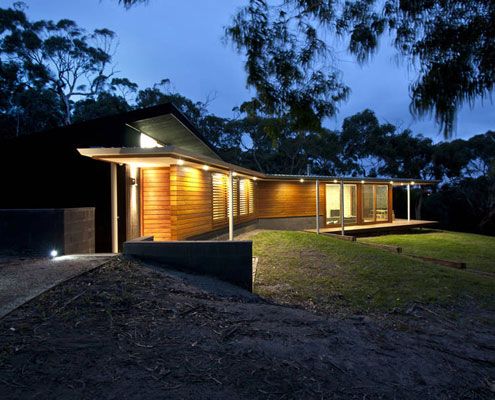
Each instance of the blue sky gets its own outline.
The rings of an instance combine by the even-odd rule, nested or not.
[[[24,0],[28,7],[27,14],[32,19],[73,19],[82,27],[89,29],[106,27],[116,32],[119,39],[119,46],[115,57],[121,74],[143,87],[150,86],[164,78],[170,79],[175,90],[196,101],[203,101],[214,93],[215,97],[209,108],[211,112],[226,117],[233,116],[232,109],[250,97],[246,88],[242,57],[222,41],[223,27],[229,23],[231,15],[246,2],[238,0],[150,0],[148,5],[139,5],[127,11],[117,4],[117,0]],[[408,66],[396,63],[393,50],[385,40],[381,45],[379,53],[364,67],[358,66],[344,50],[339,52],[339,68],[342,72],[345,83],[351,87],[352,92],[349,100],[341,105],[339,115],[325,123],[329,128],[339,127],[345,117],[368,108],[374,110],[380,119],[431,137],[436,141],[442,139],[437,128],[431,119],[416,120],[410,115],[408,86],[414,78],[414,71],[408,72]],[[483,103],[479,100],[472,109],[467,105],[458,114],[457,137],[465,138],[495,128],[495,105],[487,100]],[[0,0],[3,7],[10,6],[12,1]]]

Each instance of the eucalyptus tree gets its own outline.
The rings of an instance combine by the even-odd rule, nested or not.
[[[63,107],[64,119],[64,124],[71,124],[72,107],[74,99],[96,96],[104,89],[109,79],[114,73],[112,66],[112,55],[115,49],[115,34],[107,29],[97,29],[89,33],[77,25],[74,21],[63,19],[57,22],[44,20],[32,21],[28,19],[21,6],[16,5],[14,8],[0,9],[0,63],[16,67],[18,78],[18,84],[17,91],[21,91],[25,88],[49,90],[55,94]]]
[[[322,118],[335,114],[339,103],[350,93],[336,72],[334,38],[339,37],[347,41],[349,52],[356,56],[358,62],[364,63],[377,51],[381,36],[386,35],[391,38],[399,56],[415,68],[417,77],[410,87],[411,102],[410,107],[414,115],[423,116],[432,113],[445,137],[451,137],[455,129],[456,113],[462,105],[491,95],[495,79],[495,2],[491,0],[360,0],[344,1],[322,0],[246,0],[246,5],[236,12],[226,30],[226,36],[244,57],[247,76],[247,85],[255,89],[256,95],[242,106],[250,114],[257,112],[270,116],[292,116],[294,128],[314,129]],[[118,0],[127,7],[148,0]]]

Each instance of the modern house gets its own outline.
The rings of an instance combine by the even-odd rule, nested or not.
[[[340,232],[358,227],[389,227],[403,225],[426,225],[424,221],[397,221],[394,216],[392,191],[395,186],[406,186],[408,193],[412,185],[429,185],[435,182],[413,179],[358,178],[354,177],[299,175],[274,175],[248,169],[224,161],[187,119],[171,103],[103,118],[14,140],[2,147],[4,167],[26,168],[26,173],[19,169],[8,180],[9,191],[14,190],[14,194],[0,200],[0,206],[32,207],[55,206],[71,207],[96,206],[96,221],[97,251],[118,251],[123,241],[151,235],[158,241],[210,238],[228,233],[230,240],[234,237],[236,229],[253,227]]]

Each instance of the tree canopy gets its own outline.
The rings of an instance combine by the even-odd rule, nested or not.
[[[2,92],[3,104],[13,104],[18,96],[25,97],[34,91],[39,92],[45,91],[47,95],[51,92],[53,96],[51,102],[57,101],[61,103],[64,123],[71,123],[73,99],[98,95],[114,72],[111,65],[115,34],[107,29],[98,29],[88,33],[73,21],[64,18],[57,22],[44,20],[30,21],[19,4],[12,8],[0,9],[0,81],[11,85]],[[13,108],[9,111],[15,114],[22,111]]]
[[[451,137],[455,130],[456,114],[460,107],[491,96],[495,79],[495,2],[491,0],[418,0],[412,1],[390,0],[356,0],[343,2],[316,0],[284,0],[280,2],[265,0],[246,0],[247,4],[235,13],[230,24],[226,29],[226,37],[245,58],[246,84],[255,89],[255,96],[240,107],[249,115],[258,114],[271,117],[284,117],[297,130],[314,130],[320,128],[322,119],[335,114],[339,103],[347,98],[349,90],[337,72],[333,40],[337,37],[346,39],[348,51],[361,63],[365,63],[377,51],[380,40],[384,35],[391,39],[400,57],[412,65],[416,72],[416,80],[410,84],[411,108],[413,114],[418,116],[433,115],[445,137]],[[127,8],[148,0],[118,0]]]

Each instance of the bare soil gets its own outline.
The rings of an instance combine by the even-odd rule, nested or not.
[[[339,318],[269,303],[258,297],[215,280],[162,270],[136,261],[114,259],[102,267],[59,285],[0,320],[0,398],[6,399],[50,398],[91,399],[430,399],[493,399],[495,395],[495,324],[492,312],[470,305],[448,309],[415,304],[404,313],[368,316],[356,315]]]

